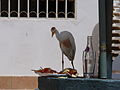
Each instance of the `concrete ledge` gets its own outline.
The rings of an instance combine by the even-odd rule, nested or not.
[[[106,79],[93,79],[77,78],[66,78],[68,79],[60,78],[40,78],[39,76],[38,81],[38,86],[40,90],[120,90],[120,80]]]
[[[34,89],[0,89],[1,90],[36,90]]]

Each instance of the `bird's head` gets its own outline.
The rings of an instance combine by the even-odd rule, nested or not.
[[[56,31],[56,28],[54,27],[51,28],[52,36],[52,38],[55,33]]]

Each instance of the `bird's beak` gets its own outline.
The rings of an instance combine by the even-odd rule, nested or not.
[[[52,32],[52,38],[53,36],[55,33],[56,32]]]

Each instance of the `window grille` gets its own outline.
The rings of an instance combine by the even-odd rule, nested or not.
[[[113,21],[112,34],[112,49],[113,61],[115,58],[116,57],[120,54],[120,0],[113,0]]]
[[[34,18],[75,18],[75,0],[0,0],[0,17],[19,17]]]

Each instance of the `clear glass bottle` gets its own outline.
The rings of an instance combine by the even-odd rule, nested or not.
[[[86,48],[83,52],[83,67],[84,77],[86,78],[90,78],[94,76],[95,64],[95,60],[93,48],[92,41],[92,36],[87,36],[87,44]]]

